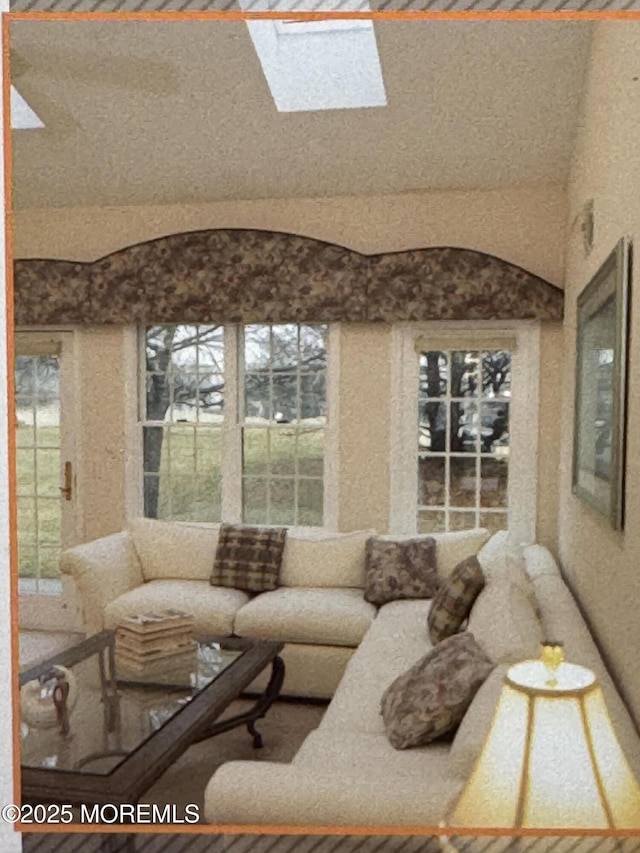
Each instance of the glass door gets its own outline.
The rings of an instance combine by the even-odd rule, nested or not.
[[[71,332],[53,333],[21,332],[16,334],[15,383],[17,522],[20,626],[32,630],[75,630],[77,626],[69,579],[61,577],[59,566],[60,552],[76,543],[75,528],[76,509],[74,444],[73,437],[73,374],[72,351],[73,337]]]

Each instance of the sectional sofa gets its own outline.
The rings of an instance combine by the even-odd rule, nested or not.
[[[495,667],[477,692],[456,731],[425,746],[399,750],[390,745],[380,711],[384,690],[431,649],[427,623],[431,599],[395,600],[376,608],[364,599],[365,544],[372,531],[337,534],[292,529],[288,531],[278,589],[249,597],[248,593],[211,586],[209,579],[219,526],[166,523],[139,518],[124,532],[71,549],[63,555],[62,569],[74,578],[85,627],[91,633],[117,624],[122,615],[167,604],[193,612],[197,631],[283,640],[287,672],[283,694],[332,699],[318,728],[310,733],[290,765],[259,760],[229,762],[214,772],[205,792],[205,819],[216,825],[361,826],[440,826],[468,777],[488,733],[506,670],[511,663],[539,656],[541,639],[550,637],[564,641],[567,660],[587,666],[598,675],[616,732],[634,772],[640,779],[640,737],[552,555],[542,546],[516,547],[504,531],[491,537],[484,529],[435,536],[437,570],[443,581],[464,559],[476,554],[486,582],[474,603],[465,626]]]
[[[287,532],[278,589],[252,596],[248,592],[211,585],[210,580],[220,525],[165,522],[142,518],[133,520],[126,530],[70,549],[61,558],[61,572],[73,577],[83,628],[88,634],[115,627],[124,615],[171,606],[193,614],[195,632],[278,640],[286,643],[282,655],[287,670],[282,693],[289,696],[330,699],[334,694],[347,664],[376,617],[376,607],[363,599],[365,544],[374,531],[339,533],[291,528]],[[435,536],[438,561],[447,571],[478,549],[489,536],[485,529]],[[249,688],[260,689],[266,682],[267,672]]]
[[[333,826],[389,826],[434,827],[442,824],[470,773],[488,733],[507,667],[515,661],[539,657],[541,639],[548,637],[564,640],[566,659],[593,669],[599,679],[618,738],[636,775],[640,779],[640,739],[630,715],[616,689],[572,595],[549,551],[538,545],[513,550],[504,534],[496,534],[477,554],[488,582],[471,609],[467,629],[497,666],[476,694],[454,736],[417,748],[394,750],[387,737],[380,710],[384,689],[429,651],[430,643],[426,626],[431,600],[395,601],[382,606],[352,658],[319,727],[308,736],[290,765],[257,761],[238,761],[225,764],[214,773],[205,792],[205,818],[212,824],[259,824]],[[599,838],[597,848],[589,838],[588,850],[624,849]],[[571,839],[564,839],[553,851],[582,849]]]

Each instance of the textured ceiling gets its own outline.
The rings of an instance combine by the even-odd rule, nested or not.
[[[591,24],[580,22],[375,22],[389,106],[364,110],[282,114],[276,111],[243,21],[142,22],[32,21],[11,23],[12,80],[46,124],[46,130],[13,132],[14,204],[19,208],[88,205],[156,204],[241,199],[376,194],[429,189],[469,189],[566,180],[588,55]]]

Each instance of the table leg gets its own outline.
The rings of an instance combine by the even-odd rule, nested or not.
[[[254,748],[262,748],[263,744],[262,737],[255,727],[256,722],[265,716],[270,707],[278,699],[285,675],[285,665],[280,657],[276,656],[273,660],[271,676],[265,691],[248,711],[230,718],[212,724],[205,730],[198,735],[198,741],[220,734],[242,725],[246,725],[248,731],[253,738]]]

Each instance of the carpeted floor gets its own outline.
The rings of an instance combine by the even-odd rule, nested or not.
[[[197,804],[202,818],[204,790],[215,770],[224,763],[232,760],[291,761],[307,735],[320,724],[326,706],[293,702],[278,702],[271,707],[266,717],[257,723],[256,727],[263,736],[263,749],[253,750],[252,738],[243,726],[194,745],[181,757],[139,801],[144,803],[175,804],[182,810],[186,804]],[[229,708],[222,718],[242,712],[251,706],[251,700],[237,700]]]

